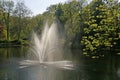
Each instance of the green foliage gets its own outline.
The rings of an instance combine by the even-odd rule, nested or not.
[[[7,34],[7,32],[3,24],[0,22],[0,40],[6,40]]]
[[[25,2],[18,2],[17,5],[9,6],[11,10],[10,11],[3,11],[3,2],[2,4],[0,0],[0,21],[3,22],[6,27],[7,28],[2,29],[0,36],[4,36],[4,34],[7,38],[9,34],[11,40],[16,40],[23,44],[27,44],[33,30],[34,31],[38,32],[38,34],[41,34],[41,32],[46,21],[47,21],[49,25],[56,19],[58,19],[60,22],[62,26],[59,27],[59,29],[64,30],[65,38],[63,41],[64,45],[71,48],[76,48],[83,49],[83,54],[87,55],[88,56],[94,56],[91,58],[99,58],[95,56],[98,55],[102,55],[99,53],[103,50],[107,50],[109,51],[113,50],[117,52],[116,53],[120,54],[120,51],[117,51],[120,49],[119,44],[120,46],[120,12],[119,8],[120,6],[120,2],[117,1],[119,0],[92,0],[92,2],[88,3],[88,0],[72,0],[62,4],[61,3],[54,5],[50,5],[44,13],[42,14],[37,15],[33,17],[31,17],[28,15],[32,13],[31,12],[24,3]],[[14,13],[10,12],[13,11]],[[5,38],[6,37],[2,38],[5,39]]]
[[[88,20],[85,22],[86,26],[84,28],[84,35],[81,42],[84,46],[83,49],[86,54],[91,54],[95,55],[96,52],[98,55],[98,52],[104,49],[104,50],[106,49],[107,51],[107,49],[111,50],[115,50],[115,48],[120,48],[118,47],[119,46],[115,47],[118,41],[120,41],[119,33],[120,31],[117,31],[120,29],[120,25],[118,25],[119,23],[117,22],[119,22],[117,14],[118,16],[120,13],[118,13],[118,9],[117,5],[115,5],[112,7],[111,8],[107,7],[105,3],[100,0],[97,1],[93,0],[92,4],[91,2],[90,12],[88,12],[89,14]]]
[[[7,38],[8,42],[10,38],[10,32],[9,34],[10,30],[10,24],[9,26],[10,22],[10,17],[14,6],[14,2],[12,1],[6,1],[2,0],[4,1],[0,1],[0,8],[2,16],[2,23],[3,21],[5,25],[7,30]]]

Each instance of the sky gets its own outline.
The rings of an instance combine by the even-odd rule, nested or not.
[[[32,15],[34,16],[38,14],[41,14],[46,11],[47,8],[51,5],[60,3],[64,3],[69,0],[22,0],[26,3],[24,4],[34,13]],[[16,1],[17,1],[18,0],[16,0]],[[90,0],[90,1],[91,1],[92,0]],[[120,1],[120,0],[119,0],[119,1]]]
[[[32,15],[35,16],[33,15],[42,14],[45,10],[46,12],[47,7],[48,7],[53,4],[63,3],[67,1],[68,0],[24,0],[25,4],[33,13]]]

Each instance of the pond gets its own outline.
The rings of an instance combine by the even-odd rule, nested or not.
[[[93,59],[84,57],[82,55],[78,55],[80,54],[80,50],[75,50],[71,52],[69,51],[65,51],[65,58],[74,62],[75,64],[75,68],[73,69],[66,69],[54,67],[52,66],[36,65],[22,68],[19,63],[20,62],[27,59],[28,57],[29,51],[27,47],[15,47],[13,48],[0,48],[0,80],[120,80],[120,56],[112,55],[110,55],[104,58],[97,59]]]

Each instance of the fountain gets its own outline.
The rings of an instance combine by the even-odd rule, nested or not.
[[[32,54],[34,54],[37,58],[37,60],[25,60],[20,63],[21,65],[25,65],[20,68],[28,67],[28,64],[29,66],[38,64],[43,65],[57,67],[57,68],[70,69],[72,70],[74,67],[73,63],[71,62],[73,61],[64,60],[63,54],[63,50],[64,51],[60,41],[61,39],[60,34],[58,34],[59,32],[57,28],[59,28],[56,26],[58,26],[56,22],[55,22],[49,27],[47,23],[46,24],[44,28],[41,36],[40,37],[37,33],[33,32],[32,44],[31,47],[32,45],[31,50]]]
[[[45,26],[45,27],[42,33],[41,37],[40,37],[35,33],[33,33],[33,39],[32,43],[33,41],[32,51],[38,58],[40,62],[41,63],[47,61],[55,61],[55,59],[61,59],[62,55],[62,48],[60,42],[58,31],[57,26],[57,24],[55,23],[52,24],[51,27],[48,27],[47,22]]]

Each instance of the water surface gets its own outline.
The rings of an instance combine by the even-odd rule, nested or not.
[[[107,56],[106,58],[96,59],[85,58],[82,56],[77,54],[80,54],[80,51],[78,50],[74,50],[72,53],[68,51],[64,52],[66,60],[67,59],[73,61],[76,65],[75,64],[75,69],[66,69],[54,67],[53,66],[39,65],[27,66],[29,67],[21,68],[21,67],[19,63],[20,62],[24,60],[28,59],[29,54],[28,49],[29,48],[23,47],[18,47],[14,48],[0,48],[0,80],[120,80],[120,56],[112,55]]]

